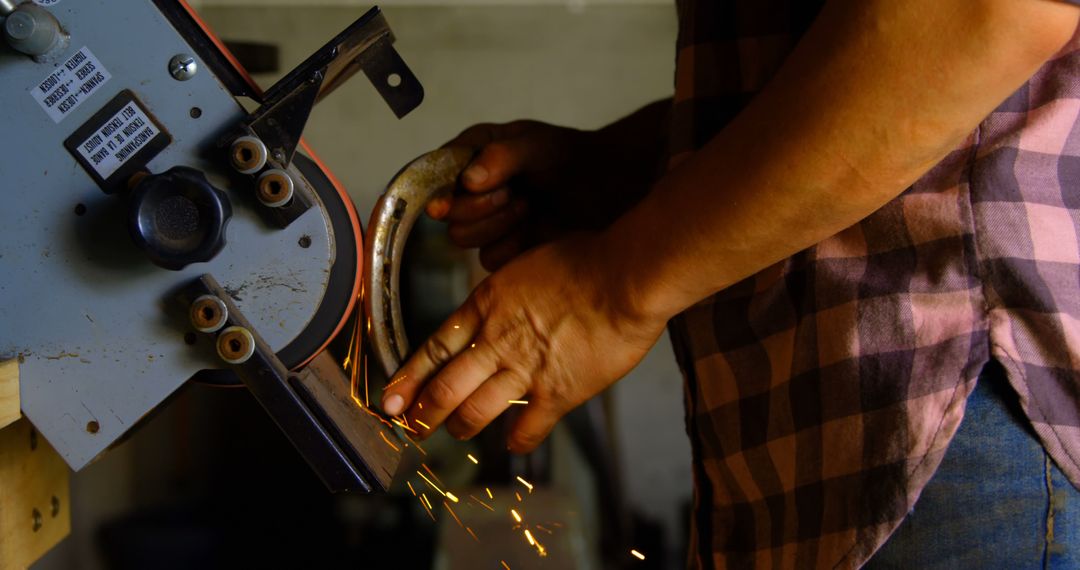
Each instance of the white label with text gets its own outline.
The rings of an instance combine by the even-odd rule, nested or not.
[[[38,84],[29,88],[29,93],[43,108],[54,122],[58,123],[101,88],[111,77],[107,70],[87,48],[83,47],[63,63],[57,65],[53,71]]]
[[[129,102],[78,146],[78,151],[92,166],[102,179],[107,179],[158,135],[160,131],[135,102]]]

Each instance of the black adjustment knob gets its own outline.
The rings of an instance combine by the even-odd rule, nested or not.
[[[224,248],[226,226],[232,214],[231,204],[225,194],[211,185],[202,172],[188,167],[178,166],[160,174],[147,175],[138,182],[128,197],[128,225],[130,234],[136,245],[143,249],[155,264],[167,269],[178,270],[192,263],[210,261]]]

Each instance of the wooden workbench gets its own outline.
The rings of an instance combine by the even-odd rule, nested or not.
[[[70,531],[69,468],[58,454],[20,413],[18,364],[16,360],[0,361],[0,570],[26,568],[62,540]]]

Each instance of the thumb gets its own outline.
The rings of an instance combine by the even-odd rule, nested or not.
[[[506,186],[512,178],[528,170],[536,159],[537,143],[529,137],[516,137],[485,144],[461,174],[461,185],[470,193],[482,194],[492,192]],[[444,220],[451,210],[452,196],[440,196],[429,201],[426,207],[427,214],[435,220]]]
[[[536,152],[538,151],[536,142],[529,137],[517,137],[498,141],[485,145],[462,174],[462,184],[468,191],[478,193],[490,192],[508,184],[512,178],[528,170],[535,159]]]

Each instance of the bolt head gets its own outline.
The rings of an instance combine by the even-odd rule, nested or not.
[[[24,12],[16,11],[7,18],[4,23],[6,35],[13,40],[27,40],[33,35],[36,29],[36,22],[32,15]]]
[[[198,68],[197,62],[194,57],[188,54],[178,54],[170,59],[168,67],[169,71],[173,78],[179,81],[185,81],[190,79],[196,75]]]

